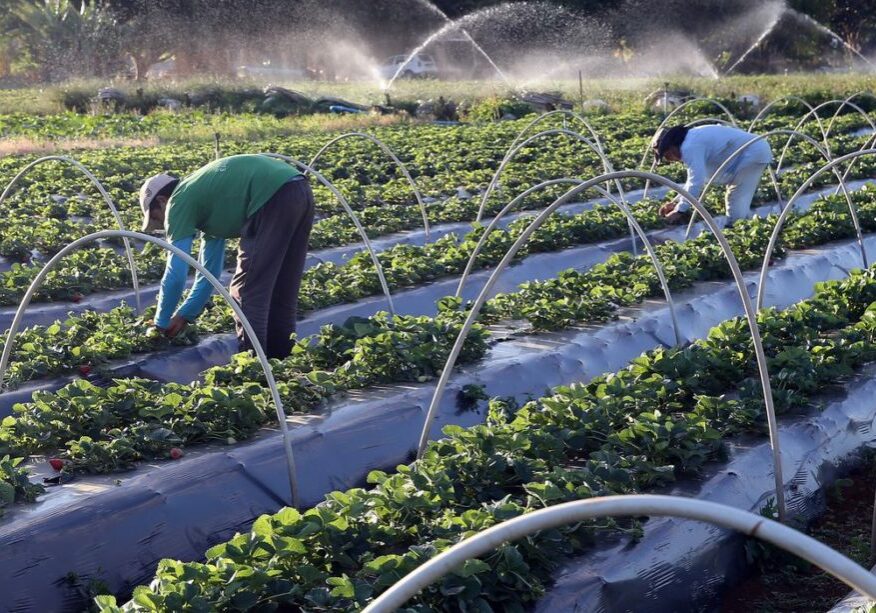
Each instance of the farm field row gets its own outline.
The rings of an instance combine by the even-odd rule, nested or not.
[[[722,324],[705,339],[688,346],[646,353],[625,370],[557,391],[518,409],[493,400],[487,424],[470,428],[446,428],[444,439],[431,443],[423,459],[393,475],[375,473],[369,478],[373,488],[331,493],[323,504],[303,513],[288,508],[257,520],[251,530],[207,551],[205,563],[162,562],[152,587],[137,588],[131,605],[134,609],[225,606],[244,608],[261,601],[353,611],[424,560],[467,534],[529,510],[591,496],[640,491],[698,471],[721,455],[725,439],[742,432],[763,432],[764,420],[746,323],[737,319]],[[872,271],[854,273],[849,280],[823,284],[813,298],[782,312],[763,311],[760,324],[777,386],[777,401],[784,412],[810,404],[826,384],[841,381],[876,357],[873,304],[876,299],[876,277]],[[544,593],[558,561],[585,551],[596,532],[637,530],[636,524],[608,522],[560,529],[503,547],[485,560],[473,562],[418,597],[424,605],[455,597],[462,602],[502,602],[513,608],[527,605]],[[98,598],[103,610],[113,610],[112,598]]]
[[[70,167],[50,165],[36,168],[6,202],[11,210],[1,223],[0,255],[8,260],[5,268],[0,261],[0,305],[15,305],[38,270],[38,261],[57,252],[65,243],[100,228],[116,226],[104,203],[92,193],[84,200],[73,196],[82,191],[82,178]],[[421,126],[379,132],[406,160],[428,202],[425,210],[431,224],[474,221],[481,199],[470,196],[484,190],[499,164],[502,153],[524,122],[505,122],[513,126],[452,128]],[[422,226],[423,220],[408,182],[395,176],[391,161],[375,160],[372,143],[345,140],[341,149],[331,150],[324,160],[335,167],[327,176],[358,210],[363,225],[370,238]],[[500,178],[500,189],[487,201],[486,214],[494,214],[514,195],[546,178],[593,176],[605,170],[595,153],[563,136],[552,136],[553,140],[535,143],[510,164]],[[81,161],[105,181],[110,194],[121,207],[126,226],[137,227],[139,212],[132,200],[142,178],[160,170],[187,171],[210,159],[206,150],[203,159],[190,149],[166,150],[114,150],[80,156]],[[131,283],[126,260],[118,245],[82,249],[68,257],[49,277],[37,300],[74,301],[95,292],[124,288]],[[350,218],[337,213],[335,197],[319,184],[315,186],[319,204],[327,208],[328,216],[317,223],[311,238],[311,249],[324,249],[357,242],[361,239]],[[635,117],[615,120],[637,126],[638,131],[607,129],[625,148],[603,143],[616,168],[636,167],[653,127],[641,128]],[[792,146],[784,159],[786,171],[779,178],[782,194],[789,194],[820,165],[820,155],[809,145]],[[164,255],[150,246],[136,254],[138,273],[144,282],[155,281],[163,269]],[[542,207],[564,192],[566,186],[558,185],[536,192],[520,204],[523,209]],[[843,137],[836,135],[832,140],[835,156],[862,147],[869,137],[865,135]],[[268,142],[262,145],[242,144],[235,152],[262,150],[295,151],[300,146]],[[868,157],[857,161],[849,174],[851,178],[867,177],[873,163]],[[842,116],[836,130],[861,128],[863,119],[857,114]],[[413,133],[431,145],[425,151],[399,146]],[[0,173],[17,171],[27,159],[8,158],[0,162]],[[757,202],[766,202],[776,198],[766,180],[758,192]],[[768,118],[790,127],[797,121],[780,117]],[[332,265],[320,271],[322,277],[335,275]],[[780,150],[785,140],[776,135],[773,146]],[[301,145],[301,151],[315,150],[316,143]],[[679,180],[678,169],[668,167],[670,175]],[[831,175],[823,176],[816,185],[831,181]],[[228,245],[229,262],[235,245]],[[717,190],[710,201],[718,203]]]
[[[511,400],[491,399],[486,424],[449,428],[420,461],[369,477],[372,488],[332,492],[324,503],[308,511],[286,509],[256,521],[252,530],[206,552],[206,563],[163,561],[151,586],[138,588],[126,610],[245,609],[256,606],[356,610],[406,572],[465,535],[521,513],[574,498],[642,491],[698,475],[723,456],[728,441],[739,435],[761,437],[766,425],[745,320],[732,319],[693,343],[649,351],[618,372],[556,390],[521,407]],[[33,509],[45,490],[29,472],[51,458],[61,484],[140,469],[151,463],[225,446],[232,455],[276,426],[276,416],[258,360],[242,353],[182,384],[127,374],[118,366],[138,356],[169,356],[175,347],[198,344],[234,329],[227,306],[212,305],[184,337],[170,343],[150,327],[150,309],[140,315],[124,304],[106,312],[87,311],[91,301],[109,304],[109,291],[130,286],[130,273],[118,243],[79,250],[52,276],[38,300],[81,303],[85,311],[19,333],[4,383],[12,388],[59,377],[82,376],[0,413],[0,508]],[[479,224],[447,235],[440,227],[475,221],[482,195],[512,141],[533,118],[491,124],[451,126],[410,124],[368,129],[399,153],[425,196],[427,213],[438,237],[405,244],[422,220],[411,186],[369,141],[345,140],[317,164],[359,212],[370,237],[384,236],[378,256],[392,291],[442,288],[461,274],[484,230]],[[343,259],[311,264],[302,283],[301,308],[311,316],[361,302],[374,309],[299,339],[290,358],[271,362],[287,415],[315,416],[346,398],[367,397],[384,386],[427,384],[440,375],[469,306],[460,299],[442,298],[424,315],[376,313],[381,288],[374,266],[328,189],[315,187],[323,210],[311,241],[311,255],[343,248]],[[649,256],[627,253],[628,224],[619,210],[606,204],[578,205],[544,223],[517,257],[518,265],[539,257],[614,244],[598,259],[568,270],[559,269],[489,298],[458,361],[474,370],[507,338],[541,343],[549,333],[599,327],[645,303],[662,303],[663,289]],[[871,268],[819,286],[814,296],[783,311],[767,308],[759,314],[778,410],[791,417],[811,408],[826,385],[843,384],[876,358],[876,271]],[[10,212],[0,223],[0,305],[15,305],[42,261],[72,239],[115,224],[92,188],[68,166],[40,165],[2,206]],[[473,563],[422,595],[424,607],[447,598],[463,607],[497,602],[510,611],[531,606],[550,587],[557,562],[587,551],[594,536],[639,534],[640,524],[606,522],[546,533]],[[211,145],[124,148],[76,154],[108,187],[127,225],[139,225],[135,193],[142,177],[164,169],[184,174],[214,157]],[[588,179],[606,170],[598,154],[556,133],[520,151],[485,204],[488,218],[530,185],[565,176]],[[661,236],[654,249],[672,292],[731,278],[715,237],[700,231],[687,241],[661,230],[654,194],[631,205],[635,218],[652,237]],[[830,194],[789,215],[773,257],[803,262],[821,249],[848,250],[855,233],[845,197]],[[614,168],[636,168],[660,118],[643,112],[591,118]],[[759,269],[776,217],[739,220],[725,234],[743,270]],[[278,151],[309,159],[332,135],[321,134],[222,143],[223,153]],[[791,144],[777,182],[785,200],[825,161],[814,146]],[[855,151],[870,143],[869,119],[852,112],[838,117],[828,140],[832,157]],[[481,276],[496,265],[532,218],[527,213],[494,231],[473,268]],[[876,229],[876,190],[858,181],[851,194],[868,246]],[[137,249],[140,280],[149,284],[161,276],[165,256],[154,248]],[[760,123],[757,132],[797,126],[800,115],[781,109]],[[517,207],[527,212],[543,207],[569,188],[565,184],[538,192]],[[34,156],[0,158],[0,179],[8,179]],[[849,178],[871,180],[876,162],[865,156],[847,173]],[[487,400],[483,389],[469,385],[457,400],[477,407]],[[539,128],[583,130],[584,125],[556,117]],[[765,178],[755,203],[772,203],[777,194]],[[717,112],[699,105],[679,117],[686,121]],[[724,208],[717,189],[704,202],[716,214]],[[810,189],[834,184],[837,177],[826,172]],[[537,398],[549,387],[532,380],[529,398]],[[799,297],[808,296],[814,275],[805,274]],[[816,140],[823,134],[811,120],[802,129]],[[117,610],[112,597],[100,597],[99,608]],[[770,138],[778,158],[787,137]],[[680,167],[659,168],[680,180]],[[30,130],[23,116],[11,129]],[[625,191],[643,184],[624,180]]]
[[[172,449],[210,441],[246,439],[271,419],[272,409],[257,360],[240,354],[227,366],[206,371],[203,384],[181,385],[117,378],[108,387],[98,387],[82,379],[56,392],[36,393],[34,402],[20,405],[0,425],[0,454],[21,457],[39,453],[57,456],[65,465],[64,472],[110,472],[130,467],[139,461],[168,457]],[[300,340],[292,356],[273,365],[288,412],[312,412],[338,393],[382,383],[424,380],[438,375],[464,315],[457,300],[439,302],[437,317],[391,317],[381,314],[326,328],[317,336]],[[494,297],[482,313],[481,323],[528,322],[528,333],[606,321],[620,308],[661,295],[661,286],[648,257],[620,253],[584,272],[566,271],[555,279],[525,284],[519,291]],[[161,341],[148,337],[146,323],[123,307],[104,316],[92,314],[47,328],[33,328],[22,335],[12,372],[13,380],[69,370],[87,363],[89,368],[106,360],[159,348]],[[706,234],[683,243],[668,242],[655,247],[671,288],[677,290],[702,281],[727,278],[730,272],[712,235]],[[848,212],[841,198],[824,199],[792,220],[775,257],[781,257],[786,247],[805,248],[854,235]],[[759,266],[772,227],[771,218],[739,222],[726,234],[744,270]],[[480,327],[461,357],[463,364],[483,357],[488,337]],[[230,314],[224,307],[208,314],[201,328],[212,332],[230,329]],[[873,190],[855,193],[863,218],[875,220]],[[25,498],[29,491],[25,483],[19,485],[19,497]],[[876,220],[865,229],[876,230]]]

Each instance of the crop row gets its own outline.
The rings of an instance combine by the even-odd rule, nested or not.
[[[0,255],[27,261],[34,249],[46,255],[52,254],[68,242],[99,227],[112,227],[114,222],[99,200],[73,198],[61,204],[51,198],[58,193],[75,194],[80,190],[82,179],[69,168],[53,166],[39,169],[24,183],[23,188],[9,203],[12,208],[1,223]],[[371,236],[418,226],[421,221],[409,187],[403,180],[391,178],[395,170],[370,154],[368,143],[346,142],[341,144],[345,156],[336,162],[338,170],[330,175],[354,203],[365,203],[361,215],[366,228]],[[461,176],[462,169],[445,169],[429,177],[414,161],[411,171],[419,176],[424,192],[444,197],[455,192],[458,185],[466,185],[469,191],[477,191],[487,184],[502,152],[501,139],[507,144],[514,132],[504,126],[483,128],[463,128],[463,145],[452,135],[439,140],[439,147],[451,148],[467,169],[482,166],[478,171],[465,170],[468,180]],[[556,139],[548,146],[532,147],[524,151],[517,162],[510,165],[502,181],[502,188],[491,201],[489,210],[495,211],[509,195],[548,176],[593,176],[603,170],[595,155],[573,142]],[[126,223],[136,225],[139,214],[131,202],[136,185],[148,173],[197,160],[201,155],[188,149],[181,153],[170,148],[147,153],[114,150],[112,163],[101,156],[94,163],[100,177],[107,177],[110,191],[122,207]],[[316,223],[310,244],[315,249],[343,244],[359,239],[352,222],[344,216],[333,215]],[[477,212],[477,200],[451,197],[428,206],[432,223],[472,220]],[[92,275],[84,274],[76,284],[76,267],[65,265],[52,278],[51,287],[59,287],[53,299],[63,299],[75,294],[104,289],[101,285],[91,288],[83,281]],[[611,153],[616,167],[634,167],[648,134],[644,132],[619,142]],[[3,274],[0,286],[10,292],[20,289],[36,272],[33,266],[26,265]],[[122,258],[116,255],[119,265],[111,266],[115,287],[123,287],[127,281]],[[559,187],[529,199],[525,207],[539,207],[561,192]],[[800,182],[799,170],[782,178],[785,190],[791,190]],[[320,205],[335,206],[333,195],[316,186]],[[148,280],[155,267],[152,258],[160,259],[161,253],[151,252],[143,264]],[[367,169],[356,170],[354,178],[348,179],[334,175],[349,172],[364,158]],[[812,163],[805,150],[794,147],[791,151],[803,164]],[[406,136],[436,128],[419,126],[404,128]],[[476,138],[491,130],[497,133],[476,144],[471,142],[472,132]],[[252,143],[235,145],[238,151],[252,151]],[[406,152],[417,161],[421,151],[415,150]],[[115,256],[106,251],[99,258],[104,261]],[[763,189],[760,198],[770,199],[769,189]],[[851,142],[840,147],[840,151],[854,148]],[[867,168],[862,163],[858,174],[866,174]],[[81,216],[93,218],[88,224],[80,220]],[[155,168],[156,160],[164,160],[160,168]],[[373,190],[370,195],[363,192],[366,188]]]
[[[438,128],[427,126],[396,128],[374,132],[397,147],[426,194],[445,197],[454,193],[460,186],[472,191],[483,188],[489,180],[507,146],[523,122],[509,122],[485,127]],[[44,166],[36,170],[23,181],[22,188],[12,202],[18,205],[21,215],[7,215],[6,228],[28,224],[36,213],[52,227],[44,228],[45,239],[22,234],[23,248],[18,239],[0,246],[0,255],[25,257],[30,251],[21,251],[31,243],[44,242],[51,248],[53,231],[75,231],[75,224],[63,218],[68,215],[92,216],[102,227],[113,222],[91,188],[92,199],[74,198],[66,202],[56,202],[58,194],[75,195],[82,190],[84,179],[71,169],[60,166]],[[413,201],[410,189],[390,162],[374,155],[373,144],[353,140],[340,143],[337,150],[326,154],[326,174],[358,208],[395,205],[410,205]],[[143,177],[160,170],[170,170],[185,174],[211,158],[209,149],[165,147],[161,149],[118,149],[107,152],[84,153],[81,159],[101,177],[124,213],[131,212],[130,221],[137,221],[136,190]],[[555,136],[521,152],[519,162],[509,166],[502,185],[511,190],[534,183],[546,172],[551,175],[593,176],[603,169],[596,156],[581,145]],[[614,116],[605,129],[604,145],[616,168],[634,168],[655,124],[650,115]],[[266,140],[258,148],[291,152],[301,157],[312,154],[319,143],[312,137],[281,143]],[[314,235],[314,247],[318,248],[356,239],[348,225],[341,236],[334,227],[321,228],[318,223]],[[431,215],[435,221],[456,221],[460,213],[452,208],[432,207]],[[372,235],[382,233],[381,224],[385,223],[396,229],[398,222],[393,215],[365,222]],[[321,210],[340,212],[330,193],[316,185]],[[30,158],[22,157],[0,162],[0,172],[13,173]],[[254,143],[234,143],[229,153],[252,152]],[[806,155],[806,148],[793,147],[790,155]],[[860,118],[849,116],[855,122],[847,128],[859,127]],[[563,125],[557,120],[545,122],[546,127]],[[379,210],[372,210],[365,217],[380,215]],[[405,220],[407,224],[420,222],[414,218]]]
[[[117,248],[82,249],[70,256],[49,275],[42,289],[36,296],[36,300],[75,300],[93,292],[124,288],[130,283],[127,261]],[[318,308],[357,299],[380,292],[378,279],[370,261],[362,251],[346,265],[323,264],[307,272],[305,286],[303,309]],[[460,267],[455,260],[464,253],[464,245],[454,245],[455,239],[448,238],[426,247],[398,247],[380,255],[393,287],[404,287],[451,273]],[[569,236],[581,236],[569,244],[580,244],[619,236],[624,233],[621,213],[610,207],[612,211],[598,210],[577,215],[568,224],[579,229],[568,231]],[[14,265],[12,269],[0,274],[0,305],[16,305],[39,268],[31,265]],[[148,246],[135,256],[140,277],[145,282],[158,280],[163,271],[165,254],[153,246]],[[814,170],[816,163],[810,162],[793,169],[781,177],[783,193],[788,194]],[[52,228],[56,248],[94,228],[80,227],[74,232],[68,228]],[[463,219],[474,217],[477,204],[474,200],[453,200],[458,206],[452,218]],[[416,207],[394,205],[391,210],[379,209],[381,216],[391,217],[396,214],[404,221],[403,210],[411,220],[420,217]],[[876,166],[876,160],[865,158],[856,163],[852,177],[869,177]],[[544,205],[560,193],[558,187],[529,199],[528,206]],[[755,201],[768,201],[774,197],[769,187],[764,182]],[[712,210],[720,210],[718,190],[710,192],[707,201]],[[649,210],[642,220],[646,228],[656,227],[656,220]],[[606,231],[583,229],[596,222],[605,223]],[[836,179],[826,172],[815,185],[826,184]],[[228,261],[233,261],[234,242],[228,245]],[[16,241],[13,231],[4,241]],[[325,221],[333,223],[342,218],[334,217]],[[19,243],[22,249],[28,242],[21,239]],[[499,233],[491,240],[498,241],[503,234]],[[525,222],[520,221],[513,227],[518,228]],[[344,222],[338,222],[338,227],[344,227]],[[447,247],[448,254],[440,252]],[[551,221],[556,226],[561,222]]]
[[[618,307],[634,304],[660,294],[661,288],[649,257],[617,254],[586,272],[567,271],[552,280],[524,284],[517,292],[498,296],[489,302],[483,317],[528,321],[535,329],[556,329],[582,322],[595,323],[611,316]],[[47,326],[34,326],[19,333],[5,382],[10,387],[30,380],[101,365],[108,361],[167,348],[169,342],[150,328],[150,310],[140,317],[124,306],[107,313],[87,313]],[[476,230],[459,242],[451,235],[424,247],[401,245],[380,254],[392,288],[414,285],[461,272],[482,232]],[[379,292],[379,285],[371,265],[358,256],[342,267],[324,264],[309,270],[302,287],[302,303],[311,309]],[[601,207],[581,214],[551,217],[532,237],[522,254],[553,251],[591,240],[610,237],[625,231],[623,216],[613,210]],[[855,235],[844,198],[835,196],[819,199],[808,212],[792,214],[783,233],[776,256],[780,256],[784,247],[800,249]],[[707,234],[687,243],[667,242],[655,247],[671,288],[680,289],[694,282],[727,277],[728,270],[716,243]],[[772,223],[748,221],[728,233],[744,269],[759,265]],[[193,344],[199,333],[214,333],[232,330],[231,312],[224,304],[211,308],[186,335],[175,340],[173,344]],[[498,262],[525,226],[523,221],[493,233],[477,263],[485,268]],[[867,187],[853,194],[864,231],[876,231],[876,193]],[[638,221],[648,228],[657,224],[653,205],[644,203],[636,207]],[[326,270],[340,269],[333,277]]]
[[[515,516],[558,503],[601,495],[632,493],[698,474],[707,463],[722,458],[725,440],[741,432],[764,433],[765,420],[750,336],[744,319],[734,319],[717,326],[707,338],[686,347],[659,349],[640,356],[628,368],[581,385],[560,388],[514,412],[505,402],[492,401],[487,424],[465,429],[455,426],[444,428],[445,439],[430,443],[423,458],[391,475],[375,471],[369,476],[370,488],[331,492],[323,503],[305,512],[287,508],[258,518],[250,530],[206,551],[206,562],[161,561],[152,584],[137,588],[124,610],[227,611],[292,609],[355,610],[423,562],[467,536]],[[856,272],[847,280],[822,284],[814,297],[783,312],[764,310],[759,318],[780,411],[808,409],[823,386],[843,381],[876,356],[876,269]],[[587,550],[600,532],[621,530],[637,534],[638,524],[596,521],[548,531],[502,546],[484,558],[470,561],[418,596],[413,606],[438,610],[523,610],[545,592],[560,561]],[[96,600],[102,611],[120,611],[113,597],[103,596]]]
[[[231,364],[210,369],[204,374],[204,382],[187,386],[117,378],[109,388],[99,388],[81,379],[53,393],[38,392],[31,403],[16,405],[14,414],[0,424],[0,453],[18,457],[41,452],[58,454],[67,463],[66,472],[106,472],[128,467],[138,460],[167,456],[172,447],[209,441],[247,438],[273,415],[258,362],[249,354],[235,355]],[[390,317],[385,314],[353,319],[343,326],[326,326],[318,335],[298,341],[290,358],[272,363],[285,406],[291,412],[313,411],[336,393],[381,383],[426,380],[439,373],[462,317],[458,301],[444,299],[435,318]],[[517,293],[497,296],[487,304],[483,319],[527,318],[538,328],[557,328],[609,319],[619,306],[633,304],[660,291],[648,258],[620,254],[584,273],[566,271],[554,281],[527,284]],[[656,248],[674,289],[699,281],[729,277],[729,270],[711,234],[683,243],[667,243]],[[851,233],[851,224],[837,199],[822,201],[810,212],[792,220],[790,233],[801,247]],[[726,235],[744,267],[759,264],[772,226],[771,219],[739,221]],[[135,337],[137,328],[129,325],[130,311],[120,308],[110,314],[113,324],[101,333],[100,344],[112,348],[121,337]],[[477,361],[486,352],[486,333],[480,327],[469,339],[461,361]],[[229,325],[227,311],[212,311],[204,323],[207,328]],[[831,223],[835,234],[807,233],[806,228],[821,227]],[[54,329],[32,334],[30,342],[62,333]]]

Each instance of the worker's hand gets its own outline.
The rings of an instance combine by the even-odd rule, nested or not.
[[[676,206],[676,201],[672,200],[661,205],[659,210],[659,214],[661,217],[668,218],[672,213]]]
[[[690,220],[690,215],[686,212],[673,212],[665,217],[666,222],[672,225],[680,225],[686,223]]]
[[[185,318],[180,315],[174,315],[171,320],[168,326],[164,331],[165,336],[172,339],[185,330],[189,322]]]

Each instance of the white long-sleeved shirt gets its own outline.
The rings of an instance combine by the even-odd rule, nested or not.
[[[687,179],[684,187],[692,196],[699,198],[706,184],[715,172],[734,152],[747,143],[758,138],[758,134],[753,134],[740,129],[722,125],[708,125],[695,127],[689,130],[681,147],[682,161],[687,169]],[[760,165],[772,163],[773,158],[771,149],[767,140],[760,140],[747,147],[728,164],[714,180],[713,184],[725,185],[732,183],[740,168],[756,164]],[[688,210],[690,206],[683,198],[679,197],[677,210]]]

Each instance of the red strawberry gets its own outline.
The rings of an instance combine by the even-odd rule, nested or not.
[[[64,468],[65,462],[61,459],[57,458],[53,458],[49,460],[50,466],[56,471],[60,472]]]
[[[73,303],[78,303],[82,301],[83,296],[80,292],[76,292],[71,295],[71,298],[70,298]]]
[[[80,374],[84,377],[87,377],[92,371],[91,365],[87,364],[84,364],[79,366],[79,370]]]
[[[184,454],[182,450],[176,447],[170,449],[170,455],[171,459],[176,460],[182,458]]]

